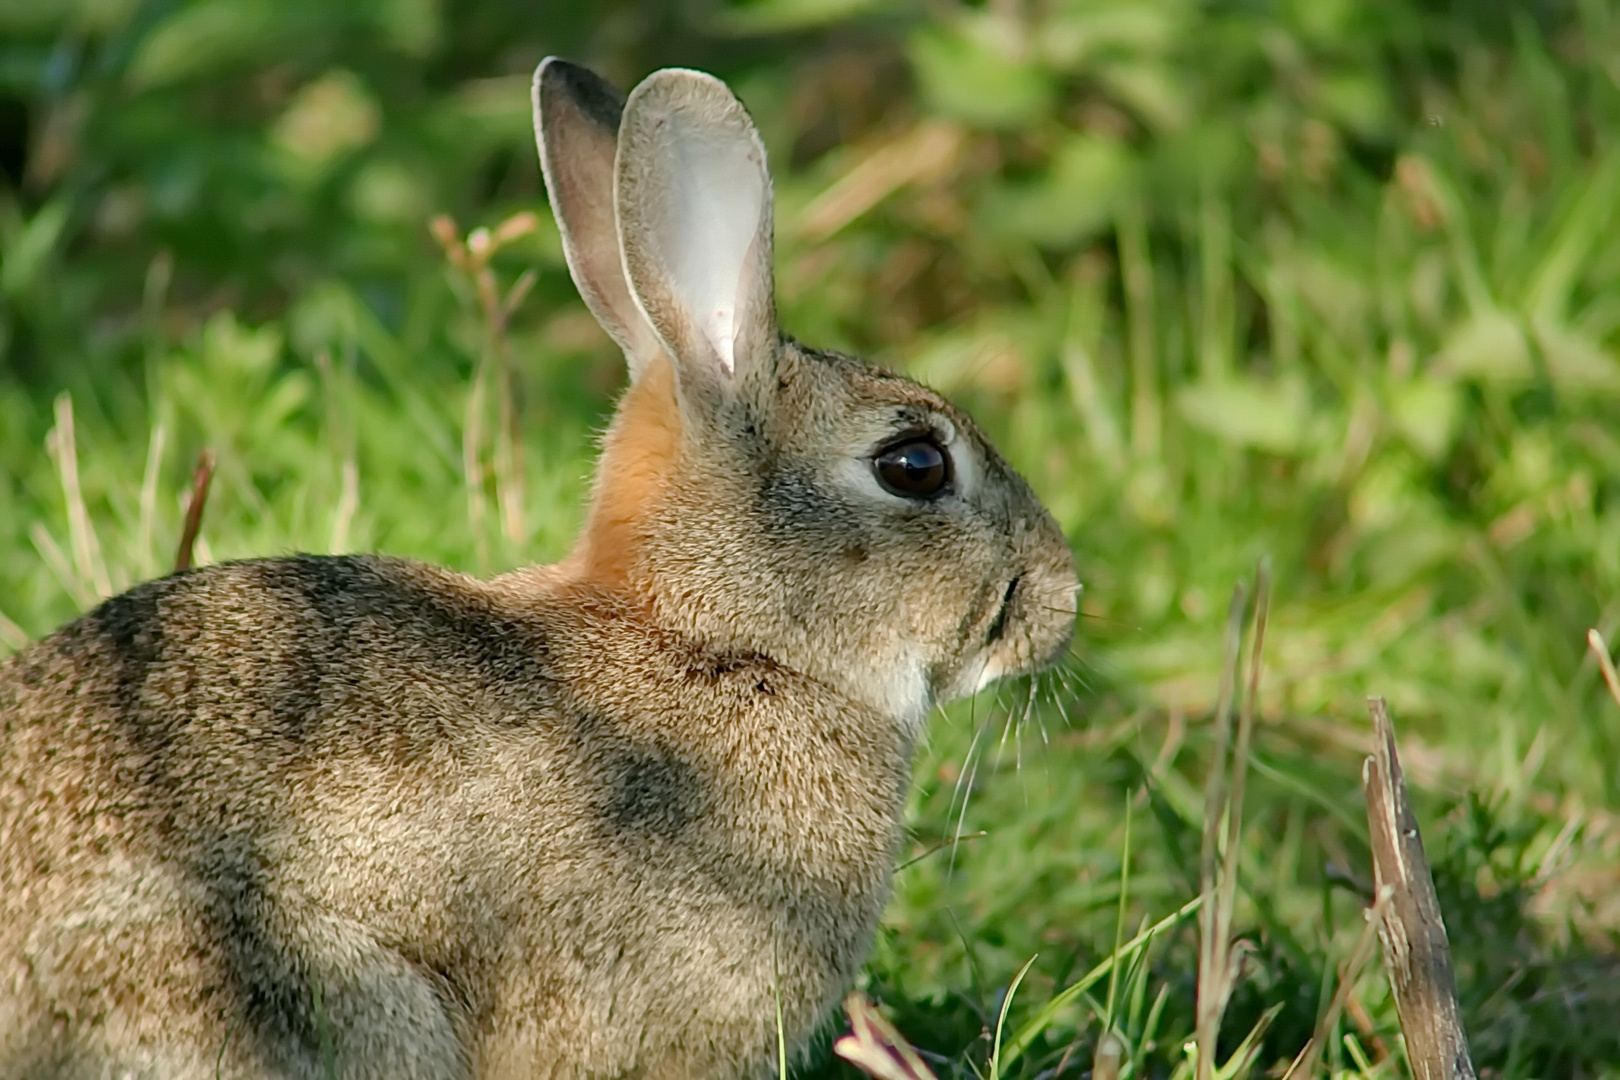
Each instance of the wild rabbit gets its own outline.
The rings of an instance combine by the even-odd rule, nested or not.
[[[655,72],[626,101],[591,72],[553,58],[536,71],[534,102],[543,171],[573,276],[591,311],[626,353],[632,379],[605,439],[585,531],[565,561],[484,581],[396,558],[302,556],[230,563],[173,575],[116,597],[0,666],[0,1069],[5,1078],[154,1077],[750,1077],[775,1068],[778,1002],[789,1047],[802,1045],[856,973],[888,894],[913,746],[930,705],[1051,662],[1071,639],[1077,584],[1070,552],[1055,522],[965,415],[920,385],[780,336],[772,307],[772,194],[762,145],[743,107],[716,78],[683,69]]]

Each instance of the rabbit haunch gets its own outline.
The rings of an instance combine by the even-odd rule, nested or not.
[[[655,72],[627,101],[585,69],[550,60],[536,74],[536,118],[546,183],[580,295],[625,352],[633,378],[605,439],[584,532],[566,560],[484,582],[419,564],[375,557],[271,559],[217,566],[138,586],[0,666],[0,1076],[57,1080],[114,1074],[159,1077],[749,1077],[770,1071],[779,1003],[789,1045],[800,1048],[857,971],[888,893],[913,742],[929,704],[1050,663],[1069,643],[1077,584],[1062,532],[964,413],[917,384],[779,334],[771,291],[770,187],[758,134],[724,85],[691,71]],[[949,465],[948,482],[918,498],[881,481],[875,459],[906,440],[925,440]]]

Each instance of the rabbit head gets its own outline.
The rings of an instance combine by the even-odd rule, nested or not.
[[[555,572],[582,592],[612,595],[702,640],[768,655],[907,725],[918,724],[931,704],[975,691],[997,677],[1036,670],[1067,649],[1079,590],[1070,550],[1052,517],[966,414],[923,386],[848,357],[799,345],[776,327],[772,270],[772,189],[763,145],[746,111],[722,82],[699,72],[671,69],[652,74],[626,99],[584,68],[552,58],[535,75],[534,108],[543,172],[572,275],[591,312],[626,354],[632,379],[603,443],[591,509],[578,546]]]

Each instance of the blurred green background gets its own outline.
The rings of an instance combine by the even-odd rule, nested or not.
[[[970,406],[1070,532],[1088,591],[1075,662],[1057,677],[987,695],[935,719],[912,801],[913,847],[865,981],[946,1077],[985,1069],[1008,980],[1038,953],[1006,1016],[1028,1047],[1001,1075],[1083,1075],[1103,1030],[1125,1040],[1127,1076],[1186,1072],[1195,930],[1178,923],[1114,980],[1042,1009],[1125,936],[1196,895],[1201,799],[1227,595],[1269,553],[1277,586],[1250,790],[1237,927],[1245,946],[1222,1057],[1265,1017],[1253,1068],[1267,1071],[1299,1049],[1358,931],[1368,864],[1359,783],[1369,692],[1391,699],[1440,880],[1478,1062],[1498,1077],[1620,1075],[1620,708],[1606,696],[1584,636],[1620,628],[1620,7],[1608,0],[690,0],[460,0],[0,0],[0,649],[15,649],[108,594],[171,565],[194,457],[212,446],[219,466],[198,549],[203,560],[306,550],[384,550],[486,573],[562,554],[580,517],[592,441],[622,380],[622,362],[573,293],[545,204],[529,127],[529,74],[549,52],[589,63],[625,87],[659,65],[705,67],[730,81],[762,127],[777,178],[780,308],[789,331],[914,374]],[[1396,1017],[1381,978],[1368,975],[1328,1049],[1338,1073],[1399,1075]],[[503,326],[492,326],[476,275],[448,260],[429,223],[447,213],[460,236],[528,211],[541,223],[494,255],[485,285],[528,290]]]

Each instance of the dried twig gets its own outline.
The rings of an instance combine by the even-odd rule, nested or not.
[[[198,536],[215,466],[215,456],[212,448],[204,448],[199,454],[193,475],[191,491],[187,506],[182,534],[175,559],[174,570],[181,571],[191,568],[193,560],[193,549]]]
[[[1391,1053],[1388,1046],[1376,1028],[1372,1018],[1363,1004],[1353,997],[1346,1001],[1345,1011],[1360,1040],[1371,1053],[1372,1062],[1379,1063],[1389,1060]]]
[[[1369,698],[1369,709],[1374,727],[1375,751],[1363,766],[1375,879],[1379,893],[1389,889],[1390,899],[1378,923],[1386,967],[1393,989],[1414,1080],[1473,1080],[1475,1074],[1460,1018],[1448,941],[1432,877],[1396,751],[1393,725],[1384,699]]]
[[[1250,647],[1250,667],[1248,683],[1239,712],[1237,735],[1231,762],[1231,787],[1226,811],[1226,833],[1217,900],[1217,914],[1222,934],[1229,940],[1233,913],[1235,907],[1246,781],[1259,698],[1264,644],[1270,601],[1269,560],[1262,559],[1257,570],[1252,643]]]
[[[935,1075],[909,1043],[877,1010],[867,998],[858,992],[853,992],[846,998],[845,1007],[851,1026],[850,1033],[839,1038],[833,1048],[836,1054],[877,1080],[935,1080]]]

